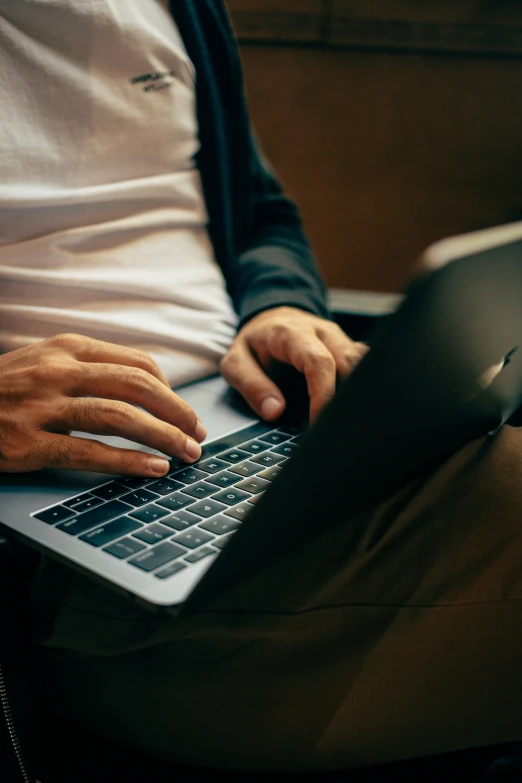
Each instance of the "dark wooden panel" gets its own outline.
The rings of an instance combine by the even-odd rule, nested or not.
[[[522,3],[518,0],[418,0],[332,0],[332,19],[330,29],[330,42],[335,45],[483,53],[492,54],[522,54]]]
[[[238,36],[242,41],[304,43],[324,46],[477,53],[492,55],[522,55],[522,2],[518,0],[229,0],[229,6]]]
[[[316,43],[322,40],[325,4],[322,0],[229,0],[228,5],[238,37],[244,41],[250,40],[263,41],[280,41]]]
[[[316,49],[256,46],[242,47],[253,117],[269,157],[302,207],[305,221],[330,285],[393,291],[401,287],[415,257],[429,243],[444,236],[522,218],[522,188],[519,180],[522,167],[522,61]]]

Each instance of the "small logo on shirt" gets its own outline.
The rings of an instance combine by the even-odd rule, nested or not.
[[[175,82],[168,80],[177,76],[177,71],[173,69],[169,71],[143,74],[130,79],[130,83],[133,85],[143,85],[141,89],[145,92],[153,92],[166,89],[170,89]]]

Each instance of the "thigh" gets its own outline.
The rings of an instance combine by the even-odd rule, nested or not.
[[[522,556],[522,431],[506,426],[497,436],[472,443],[431,474],[409,486],[381,506],[340,524],[194,616],[176,620],[158,619],[76,576],[59,610],[53,631],[45,640],[56,702],[60,710],[111,736],[132,743],[156,755],[192,763],[262,769],[300,770],[342,768],[519,739],[522,735],[522,632],[521,628]]]

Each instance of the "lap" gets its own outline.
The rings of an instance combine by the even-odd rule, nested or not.
[[[34,584],[37,612],[51,621],[38,642],[47,648],[48,669],[57,708],[100,731],[164,757],[201,764],[264,769],[344,768],[478,745],[505,742],[522,737],[521,597],[522,430],[506,427],[496,436],[471,443],[441,466],[379,506],[352,519],[340,520],[337,526],[191,617],[170,620],[147,612],[90,581],[54,566],[43,570]],[[50,579],[62,589],[48,589]]]

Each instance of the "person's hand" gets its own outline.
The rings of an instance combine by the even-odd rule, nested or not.
[[[278,307],[264,311],[253,318],[240,330],[231,348],[221,363],[221,372],[229,384],[240,392],[259,416],[270,421],[277,419],[284,411],[286,402],[280,389],[268,376],[266,372],[275,361],[291,365],[305,375],[310,402],[310,418],[313,422],[320,411],[334,395],[337,375],[345,379],[368,351],[368,346],[353,341],[334,323],[293,307]]]
[[[162,476],[168,471],[169,463],[163,458],[134,450],[110,447],[95,440],[70,436],[69,431],[76,430],[92,434],[121,436],[191,463],[202,453],[199,443],[207,434],[194,411],[170,389],[168,382],[150,356],[137,350],[73,334],[63,334],[0,356],[0,472],[26,472],[47,467],[96,471],[115,474]]]

